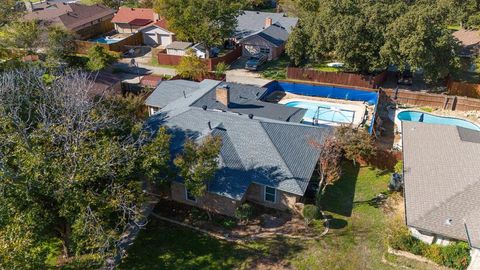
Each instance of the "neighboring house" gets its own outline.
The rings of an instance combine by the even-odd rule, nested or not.
[[[162,19],[142,29],[141,31],[143,34],[143,39],[145,44],[151,46],[160,46],[165,47],[175,41],[175,34],[169,31],[167,27],[166,20]]]
[[[101,5],[94,5],[90,6],[74,3],[57,3],[45,2],[34,4],[27,2],[26,4],[28,13],[24,17],[25,20],[35,20],[39,21],[45,25],[54,25],[64,27],[77,35],[81,39],[87,39],[112,30],[113,26],[111,20],[115,14],[115,10]]]
[[[404,121],[402,125],[403,155],[404,164],[403,172],[405,185],[404,190],[406,222],[414,236],[427,243],[447,244],[452,240],[460,240],[467,241],[475,249],[480,249],[480,132],[455,126],[430,124]]]
[[[242,45],[243,49],[243,56],[248,57],[260,53],[267,55],[269,60],[272,60],[277,58],[283,53],[286,41],[289,35],[298,22],[298,18],[291,18],[282,13],[274,13],[250,11],[243,11],[243,14],[237,17],[238,23],[235,33],[234,39]]]
[[[257,117],[252,114],[262,105],[258,103],[252,104],[245,100],[237,103],[238,99],[246,99],[260,102],[256,93],[251,92],[244,97],[240,94],[242,90],[249,90],[241,85],[209,80],[205,80],[199,83],[191,83],[189,92],[185,92],[184,80],[176,90],[169,88],[169,93],[177,93],[178,99],[168,103],[157,96],[166,105],[148,120],[148,126],[154,131],[163,126],[167,126],[172,135],[171,146],[173,155],[179,154],[187,138],[199,142],[207,135],[221,136],[222,144],[219,159],[219,168],[212,180],[208,182],[206,195],[198,198],[192,196],[186,189],[182,179],[177,179],[171,183],[171,196],[173,200],[203,208],[225,215],[233,216],[237,207],[247,201],[282,210],[293,209],[302,199],[315,171],[320,152],[314,145],[321,145],[331,130],[326,126],[309,126],[297,123],[274,120],[264,117]],[[229,107],[236,107],[246,113],[250,111],[250,115],[236,112]],[[213,105],[215,103],[222,104],[226,110],[222,110]],[[175,85],[176,81],[169,81],[169,86]],[[258,88],[257,94],[264,90]],[[171,97],[165,93],[162,97]],[[276,117],[272,111],[271,116]],[[230,89],[235,89],[232,94]],[[209,100],[214,97],[215,101]],[[254,98],[250,98],[253,93]]]
[[[159,17],[157,13],[155,13],[153,9],[139,8],[120,7],[115,15],[112,20],[112,24],[114,22],[115,30],[120,33],[137,33],[140,29],[153,23],[159,20]]]
[[[149,46],[166,46],[173,42],[175,38],[175,34],[169,31],[166,20],[160,17],[153,9],[120,7],[112,21],[115,25],[115,29],[120,33],[133,33],[142,32],[144,43]]]
[[[464,57],[469,57],[473,58],[478,56],[480,51],[480,36],[478,31],[476,30],[466,30],[462,29],[462,30],[455,31],[452,35],[459,41],[461,46],[461,50],[459,52],[459,56]]]
[[[192,47],[193,44],[190,42],[175,41],[170,44],[166,46],[166,50],[168,55],[173,55],[182,56],[186,55],[188,50]]]

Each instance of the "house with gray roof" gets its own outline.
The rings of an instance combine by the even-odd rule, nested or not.
[[[452,240],[459,240],[466,241],[475,249],[480,249],[480,132],[460,127],[412,122],[402,122],[402,131],[404,166],[403,170],[404,178],[404,193],[406,217],[406,222],[414,236],[428,243],[447,244]]]
[[[238,23],[235,34],[235,38],[242,46],[243,50],[242,55],[248,57],[259,54],[259,53],[267,55],[269,60],[277,59],[284,51],[286,42],[289,35],[298,22],[298,18],[287,17],[284,13],[275,13],[251,11],[244,11],[237,19]]]
[[[186,139],[201,142],[207,135],[218,136],[223,140],[219,158],[219,168],[214,177],[207,185],[207,193],[200,198],[193,197],[186,189],[182,179],[177,179],[171,183],[171,198],[177,201],[203,208],[222,214],[232,216],[238,206],[247,201],[278,209],[290,209],[300,202],[310,183],[319,159],[320,151],[316,146],[321,145],[332,130],[327,126],[311,126],[283,119],[276,119],[230,110],[229,106],[236,105],[230,102],[242,98],[237,94],[230,95],[230,91],[239,93],[243,86],[223,83],[211,80],[204,80],[201,84],[212,87],[199,87],[187,95],[182,95],[162,108],[149,119],[147,127],[154,132],[162,126],[167,126],[171,135],[171,151],[173,157],[181,152]],[[261,94],[264,89],[260,88],[247,94],[247,99],[258,100],[254,98]],[[216,101],[210,100],[214,94]],[[248,112],[254,112],[257,105],[253,105],[253,111]]]

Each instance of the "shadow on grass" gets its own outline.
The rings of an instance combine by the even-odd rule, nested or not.
[[[244,267],[246,265],[255,264],[256,260],[267,259],[270,261],[282,260],[302,250],[302,246],[287,239],[282,237],[277,237],[272,239],[244,244],[236,244],[216,239],[198,232],[152,218],[145,230],[141,232],[135,242],[127,252],[128,256],[123,261],[119,269],[145,270],[150,269],[211,269],[215,270],[226,269],[236,269]]]
[[[344,162],[342,166],[343,172],[342,176],[333,186],[328,186],[326,190],[324,195],[321,200],[322,210],[337,214],[346,217],[350,217],[352,213],[353,207],[353,203],[358,174],[360,166],[355,166],[350,162]]]

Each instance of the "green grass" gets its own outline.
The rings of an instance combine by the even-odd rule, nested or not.
[[[329,72],[339,72],[343,71],[343,69],[339,67],[331,67],[326,65],[332,61],[326,61],[318,64],[313,64],[310,68],[314,69],[318,71]]]
[[[158,59],[154,57],[152,57],[150,61],[149,65],[157,67],[171,68],[175,69],[176,67],[177,66],[170,65],[166,65],[160,64],[158,63]]]
[[[275,60],[266,62],[262,68],[261,72],[263,77],[268,79],[275,80],[282,80],[286,79],[287,68],[290,62],[290,60],[286,54],[283,54],[282,56]]]
[[[400,265],[407,265],[414,269],[434,269],[429,266],[415,261],[386,254],[387,247],[384,238],[385,224],[387,219],[381,207],[373,200],[379,193],[386,193],[390,172],[384,172],[368,167],[356,167],[349,163],[344,163],[343,169],[344,173],[341,179],[334,185],[327,188],[327,192],[322,201],[327,214],[332,216],[330,232],[320,240],[294,240],[278,237],[272,240],[251,242],[246,246],[236,245],[208,237],[202,234],[176,226],[153,220],[149,224],[146,230],[142,232],[136,242],[128,252],[128,256],[119,269],[249,269],[256,264],[258,259],[290,264],[295,268],[300,270],[317,269],[338,269],[345,270],[368,269],[385,270],[402,269],[382,263],[383,256],[390,262]],[[316,224],[319,231],[323,230],[320,225]]]
[[[120,269],[211,269],[231,269],[241,267],[244,262],[255,254],[255,249],[251,249],[215,239],[202,234],[154,219],[149,224],[146,230],[141,232],[135,243],[128,252],[129,255],[121,265]]]

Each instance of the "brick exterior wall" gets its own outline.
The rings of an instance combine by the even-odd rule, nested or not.
[[[242,201],[238,201],[211,193],[206,193],[204,197],[198,198],[196,202],[191,201],[186,199],[186,194],[184,185],[176,182],[172,182],[171,187],[171,198],[176,201],[194,206],[208,210],[216,213],[225,215],[230,216],[234,216],[235,211]]]
[[[300,200],[300,196],[288,193],[276,189],[277,194],[276,195],[276,203],[272,203],[264,201],[264,186],[258,184],[252,183],[249,187],[245,196],[247,201],[250,201],[264,206],[281,210],[293,209],[295,204]]]

